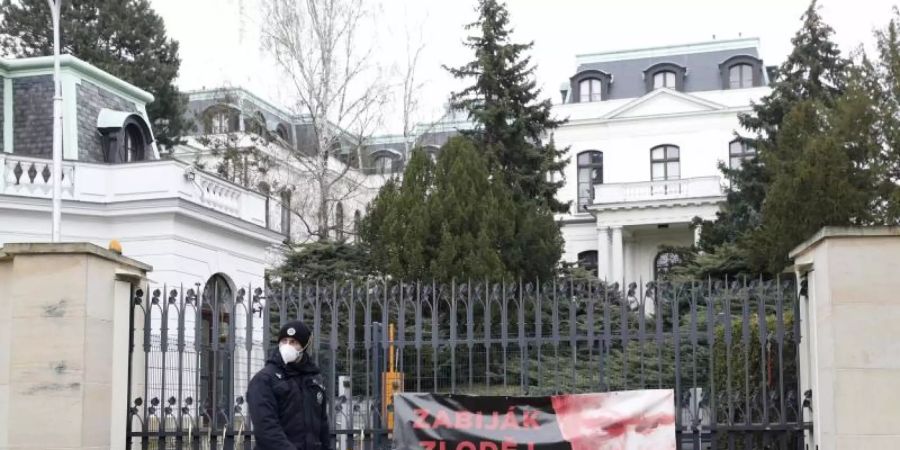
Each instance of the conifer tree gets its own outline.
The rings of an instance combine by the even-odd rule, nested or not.
[[[506,184],[490,175],[484,157],[468,137],[456,137],[447,142],[441,149],[436,165],[432,168],[429,159],[422,150],[415,150],[400,185],[390,182],[379,192],[362,222],[361,237],[369,250],[376,269],[382,273],[399,279],[444,281],[473,279],[498,281],[508,277],[536,278],[550,276],[560,256],[561,238],[551,213],[530,203],[517,202]]]
[[[877,51],[879,59],[872,67],[873,81],[869,86],[871,92],[870,97],[876,101],[880,120],[878,128],[883,140],[883,167],[885,171],[880,190],[883,210],[886,224],[900,224],[900,8],[894,6],[892,17],[886,27],[876,32]]]
[[[566,149],[557,149],[551,139],[553,131],[564,122],[552,118],[550,99],[539,100],[541,91],[537,89],[534,74],[535,69],[526,53],[534,44],[512,43],[508,11],[504,5],[496,0],[480,0],[477,9],[480,18],[466,27],[474,33],[466,39],[465,45],[474,51],[474,60],[460,67],[448,69],[455,78],[472,81],[472,85],[453,95],[450,101],[453,107],[468,112],[470,118],[477,126],[470,134],[486,157],[492,176],[502,173],[517,202],[524,200],[536,201],[553,212],[567,212],[570,205],[557,201],[556,192],[562,185],[562,180],[553,181],[551,175],[561,172],[567,163],[563,158]]]
[[[771,93],[759,102],[752,105],[752,112],[738,117],[742,127],[754,135],[747,140],[757,149],[759,157],[744,162],[740,169],[720,167],[730,186],[725,205],[714,222],[703,223],[700,248],[708,252],[715,252],[725,246],[730,254],[739,253],[748,261],[751,250],[744,238],[761,226],[763,205],[766,199],[773,175],[768,165],[760,164],[767,153],[773,154],[768,159],[791,155],[791,151],[778,151],[779,135],[786,117],[801,102],[812,101],[825,110],[833,108],[844,90],[849,61],[842,56],[836,44],[832,41],[833,29],[822,20],[818,10],[817,0],[813,0],[802,18],[803,25],[792,40],[794,48],[783,64],[777,69]],[[740,268],[746,264],[735,264]],[[752,268],[759,271],[759,265]]]
[[[492,183],[483,158],[471,141],[465,138],[453,138],[441,150],[434,176],[434,186],[428,201],[428,210],[431,216],[435,245],[435,256],[432,261],[431,272],[436,279],[444,281],[455,279],[464,280],[470,278],[500,280],[508,274],[500,253],[499,242],[509,219],[506,211],[501,207],[504,197],[508,197],[505,186],[500,183]]]

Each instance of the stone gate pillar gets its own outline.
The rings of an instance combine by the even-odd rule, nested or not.
[[[108,250],[86,243],[43,244],[7,244],[0,249],[0,449],[123,449],[126,439],[130,300],[132,287],[145,278],[151,267]]]
[[[900,227],[845,228],[827,227],[791,253],[801,287],[801,390],[809,393],[804,410],[805,418],[813,422],[813,431],[808,434],[808,448],[823,450],[884,450],[900,448]]]

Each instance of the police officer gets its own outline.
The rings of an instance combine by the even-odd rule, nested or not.
[[[308,327],[300,321],[286,323],[279,331],[278,348],[271,353],[264,368],[253,377],[249,385],[247,395],[250,416],[252,421],[257,450],[322,450],[331,448],[326,407],[326,393],[318,367],[312,362],[308,352],[312,336]]]

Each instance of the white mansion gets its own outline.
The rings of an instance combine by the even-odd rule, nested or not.
[[[190,113],[199,129],[168,157],[160,157],[144,107],[152,96],[73,57],[63,57],[62,72],[64,105],[63,240],[88,241],[105,247],[112,238],[121,241],[126,255],[154,266],[154,283],[219,283],[226,288],[262,283],[266,271],[276,264],[285,239],[301,242],[308,237],[309,219],[303,216],[303,201],[310,200],[312,183],[302,160],[308,149],[309,129],[305,119],[239,88],[189,93]],[[562,89],[562,101],[554,112],[569,121],[554,134],[558,145],[570,147],[570,161],[560,199],[572,202],[572,212],[559,216],[565,241],[565,260],[597,269],[602,278],[631,282],[650,280],[672,260],[661,248],[692,244],[696,233],[689,225],[693,217],[712,218],[724,198],[718,162],[735,165],[754,151],[741,141],[737,114],[749,111],[750,103],[768,93],[768,79],[755,38],[577,56],[577,71]],[[0,61],[0,143],[0,243],[47,241],[50,234],[50,164],[52,92],[52,60],[46,57]],[[329,211],[335,239],[352,236],[356,220],[388,176],[401,172],[411,143],[435,153],[446,139],[470,124],[449,115],[434,126],[424,127],[413,143],[389,135],[368,141],[362,156],[334,158],[330,163],[335,173],[345,174],[337,185],[340,198]],[[230,163],[222,163],[227,150],[232,150]]]
[[[742,39],[584,55],[577,56],[578,69],[563,89],[564,103],[555,108],[558,116],[570,119],[556,134],[556,143],[570,148],[571,163],[566,171],[562,199],[572,201],[572,212],[560,218],[565,242],[565,259],[597,267],[601,278],[629,283],[653,280],[659,270],[665,270],[676,255],[660,251],[667,246],[690,246],[700,233],[689,226],[693,218],[713,219],[724,197],[719,161],[735,166],[756,151],[742,142],[738,114],[750,111],[750,104],[769,93],[767,72],[759,56],[758,39]]]

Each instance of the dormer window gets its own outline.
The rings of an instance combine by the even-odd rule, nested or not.
[[[102,109],[97,120],[97,127],[102,137],[101,144],[103,151],[104,161],[108,163],[126,163],[146,160],[155,158],[152,146],[153,139],[149,126],[143,117],[134,113]]]
[[[719,64],[722,87],[724,89],[741,89],[762,86],[764,82],[762,68],[762,61],[757,57],[750,55],[743,54],[732,56]]]
[[[646,92],[650,92],[657,89],[666,88],[680,91],[684,91],[684,80],[687,72],[686,68],[675,63],[663,62],[651,66],[644,71],[644,77]]]
[[[580,81],[579,85],[579,96],[580,94],[579,102],[583,103],[600,101],[602,97],[601,95],[602,89],[600,80],[595,78],[591,78]]]
[[[676,89],[676,76],[675,72],[671,71],[662,71],[654,74],[653,79],[653,88],[656,89],[665,88]]]
[[[602,70],[589,69],[580,72],[570,78],[569,85],[573,89],[569,98],[571,103],[584,103],[601,101],[607,98],[612,80],[612,76]]]
[[[729,68],[729,88],[732,89],[748,88],[753,87],[753,69],[751,64],[735,64]]]

